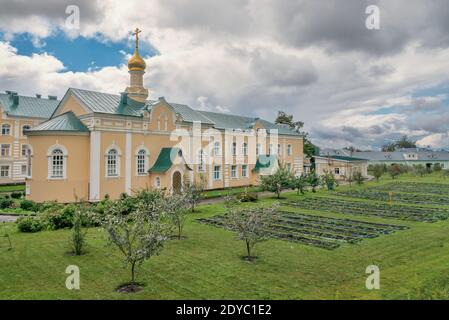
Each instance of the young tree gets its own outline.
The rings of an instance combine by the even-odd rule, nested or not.
[[[299,195],[299,193],[304,194],[308,183],[307,175],[303,174],[299,175],[301,176],[296,176],[292,177],[291,182],[291,189],[293,190],[297,190],[297,194]]]
[[[326,187],[328,191],[330,191],[334,190],[335,186],[338,186],[338,183],[333,173],[329,171],[329,172],[326,171],[321,175],[320,180],[321,185]]]
[[[357,170],[353,172],[353,180],[359,185],[363,184],[365,179],[365,178],[361,172],[362,171]]]
[[[184,178],[183,188],[183,192],[185,196],[186,200],[190,205],[191,207],[191,211],[194,212],[195,210],[195,206],[198,204],[202,197],[205,189],[206,183],[205,175],[201,174],[199,180],[194,180],[192,184],[189,179]]]
[[[380,164],[377,164],[373,166],[372,169],[373,176],[375,177],[377,182],[379,182],[379,180],[385,172],[385,168],[384,166]]]
[[[441,172],[443,168],[442,168],[441,164],[437,163],[433,166],[433,171],[436,172]]]
[[[312,188],[312,192],[314,193],[316,192],[316,188],[319,186],[320,182],[320,180],[318,176],[314,170],[312,170],[308,175],[307,177],[308,183]]]
[[[394,165],[389,166],[387,170],[388,170],[389,175],[391,176],[393,180],[402,173],[401,167],[397,164],[392,164]]]
[[[84,204],[79,204],[75,210],[73,218],[73,224],[72,231],[70,239],[71,248],[73,253],[78,256],[82,255],[84,252],[84,248],[86,244],[86,239],[87,230],[83,230],[83,221],[86,217],[87,208]]]
[[[424,165],[420,164],[416,165],[414,167],[416,174],[417,174],[421,177],[422,177],[426,174],[428,173],[426,167]]]
[[[10,234],[7,228],[6,229],[6,224],[5,220],[2,224],[3,228],[2,227],[3,231],[3,235],[6,239],[7,238],[9,246],[8,251],[9,251],[13,250],[12,241],[11,242]]]
[[[176,227],[177,231],[177,236],[178,240],[181,240],[182,234],[183,229],[188,216],[189,208],[189,201],[188,196],[182,193],[175,193],[166,197],[164,203],[164,211],[172,224]]]
[[[279,164],[279,167],[275,173],[271,175],[261,177],[261,188],[264,190],[276,193],[278,199],[280,198],[281,192],[285,189],[289,188],[291,185],[291,179],[293,178],[293,174],[283,164]]]
[[[107,232],[109,242],[117,246],[119,250],[123,255],[125,265],[130,266],[131,277],[131,281],[119,289],[134,292],[141,288],[136,282],[136,277],[137,269],[141,266],[143,262],[151,257],[159,254],[168,238],[170,232],[170,228],[165,221],[163,211],[160,193],[154,192],[143,191],[138,195],[135,210],[125,215],[122,211],[123,207],[120,200],[114,202],[105,209],[105,214],[102,218],[102,224]]]
[[[259,206],[242,210],[238,210],[238,205],[234,202],[227,202],[226,205],[227,212],[225,219],[226,224],[229,228],[237,233],[237,239],[245,241],[247,254],[246,259],[249,260],[255,259],[252,255],[252,250],[257,243],[267,240],[269,235],[269,229],[272,222],[276,216],[277,204],[268,208]]]

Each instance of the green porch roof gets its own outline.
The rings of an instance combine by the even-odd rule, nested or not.
[[[164,173],[172,167],[174,159],[178,156],[182,156],[182,152],[180,148],[175,148],[169,147],[167,148],[162,148],[156,161],[152,168],[149,169],[148,172],[153,173]],[[189,170],[191,170],[191,168],[190,167],[186,165]]]
[[[46,119],[50,118],[50,117],[60,102],[55,98],[51,99],[23,96],[12,92],[10,93],[0,93],[0,104],[9,116],[24,117],[28,117]]]
[[[277,156],[273,155],[260,155],[257,160],[256,164],[252,171],[255,172],[259,172],[261,168],[262,169],[269,168],[275,164],[278,161]]]
[[[26,130],[27,134],[32,134],[44,132],[89,132],[89,130],[76,116],[72,111],[69,111],[42,123],[39,125],[27,131]]]

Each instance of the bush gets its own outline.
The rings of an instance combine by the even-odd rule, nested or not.
[[[22,192],[16,191],[15,191],[11,193],[11,198],[16,199],[20,199],[22,196]]]
[[[0,198],[0,209],[7,209],[12,207],[14,203],[14,201],[8,197],[4,197]]]
[[[66,228],[72,228],[73,224],[73,219],[76,208],[76,205],[71,204],[64,207],[59,206],[55,206],[45,211],[44,218],[48,225],[50,229],[55,230]]]
[[[37,211],[38,207],[36,203],[34,201],[23,199],[20,203],[20,208],[26,211]]]
[[[248,192],[246,189],[245,191],[236,195],[237,200],[238,200],[241,202],[254,202],[258,200],[258,193],[256,192]]]
[[[26,217],[22,217],[17,220],[18,228],[19,232],[33,233],[41,231],[45,229],[45,223],[40,219],[36,217],[28,216]]]
[[[353,172],[353,180],[359,185],[363,184],[365,179],[365,178],[360,171],[356,170],[358,171]]]

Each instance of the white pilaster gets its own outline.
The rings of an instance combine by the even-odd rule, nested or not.
[[[101,131],[91,131],[90,134],[90,193],[89,195],[90,201],[100,201],[100,164],[101,159],[100,155],[101,135]]]
[[[127,131],[126,136],[126,145],[125,150],[126,148],[125,157],[125,192],[129,194],[131,194],[131,189],[132,169],[131,171],[132,163],[132,133]]]

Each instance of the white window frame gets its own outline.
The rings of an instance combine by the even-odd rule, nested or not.
[[[290,144],[288,144],[287,149],[287,155],[290,156],[292,155],[292,145]]]
[[[261,145],[262,144],[258,143],[256,145],[256,156],[259,156],[261,151]]]
[[[0,165],[0,179],[9,179],[11,176],[11,166],[8,164],[2,165],[4,164]],[[4,166],[6,169],[7,167],[7,175],[5,176],[2,175]]]
[[[268,155],[272,155],[273,153],[273,144],[269,144],[269,148]]]
[[[12,132],[11,128],[12,128],[11,124],[7,123],[5,123],[1,125],[1,135],[4,136],[10,136],[11,134],[11,130]],[[8,130],[8,133],[6,134],[5,135],[4,131],[7,126]]]
[[[340,168],[339,167],[335,167],[334,170],[334,174],[339,175],[340,175]]]
[[[220,156],[221,154],[221,146],[220,142],[216,141],[215,143],[214,141],[214,146],[213,153],[214,151],[214,156]]]
[[[22,144],[21,147],[21,155],[22,157],[26,157],[28,154],[28,152],[25,152],[25,154],[23,153],[24,149],[25,146],[27,151],[30,150],[31,150],[31,146],[28,144]]]
[[[31,129],[31,125],[26,124],[22,126],[22,131],[21,132],[22,136],[25,136],[24,132],[24,128],[27,127],[29,128],[27,130]]]
[[[148,175],[149,165],[149,159],[150,155],[148,149],[144,147],[139,147],[136,151],[135,155],[136,175],[139,176],[146,176]],[[142,154],[141,152],[144,152],[144,162],[143,171],[145,172],[139,172],[139,161],[140,161],[139,157],[143,155]]]
[[[248,145],[245,141],[242,145],[242,154],[243,156],[247,156],[248,154]]]
[[[219,166],[215,165],[213,171],[213,175],[214,181],[218,181],[221,180],[221,166]],[[217,169],[218,167],[218,171]],[[218,177],[217,175],[218,173]]]
[[[11,144],[6,143],[2,143],[0,146],[0,156],[3,157],[11,157]],[[8,146],[8,150],[7,154],[3,155],[3,146]]]
[[[231,177],[232,179],[236,179],[238,178],[237,173],[237,165],[231,165]]]
[[[48,162],[48,177],[46,177],[50,180],[65,180],[67,177],[67,168],[68,154],[67,150],[64,146],[60,145],[52,145],[48,150],[47,156]],[[53,173],[55,172],[54,167],[54,159],[55,154],[54,154],[57,150],[61,151],[62,160],[61,175],[55,176]]]
[[[247,178],[248,176],[248,165],[242,165],[241,171],[242,175],[243,178]]]
[[[28,166],[25,164],[26,165],[22,164],[21,167],[21,176],[28,176]],[[25,171],[24,173],[24,169],[25,167]]]
[[[121,152],[120,148],[116,145],[114,144],[107,148],[105,154],[105,165],[104,169],[105,173],[105,177],[108,178],[114,179],[115,178],[119,178],[121,173]],[[109,165],[108,165],[110,153],[113,150],[117,151],[116,152],[116,174],[113,175],[109,174]]]

